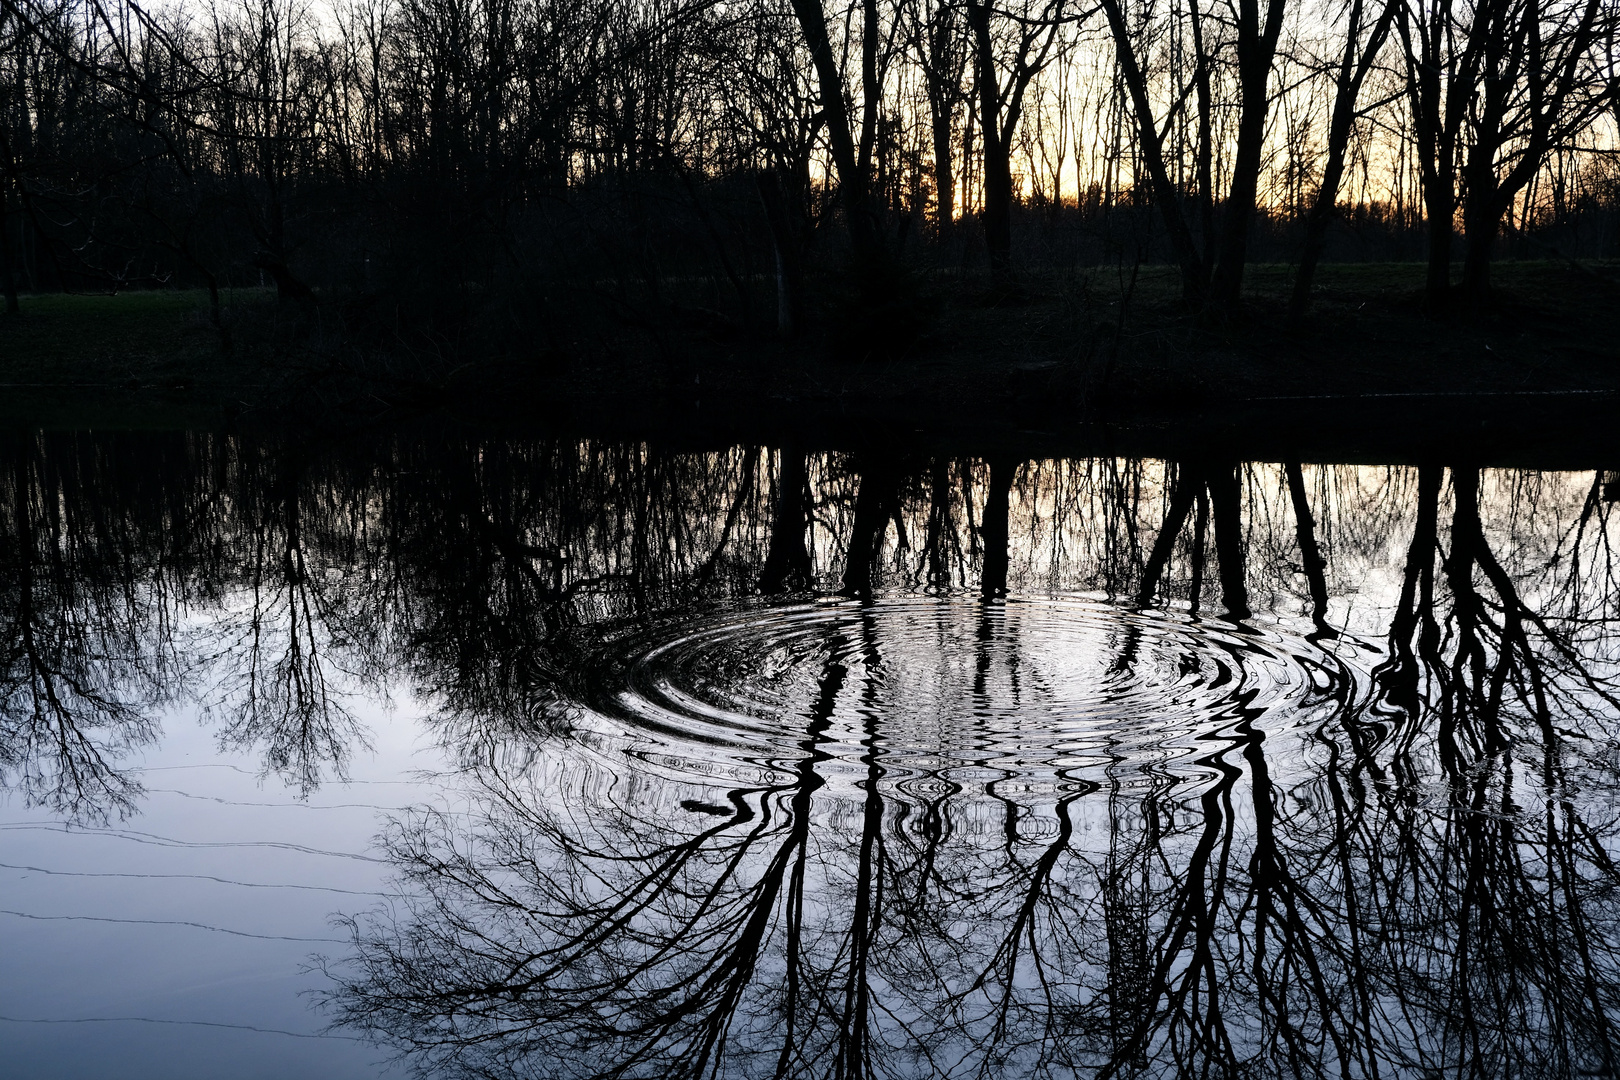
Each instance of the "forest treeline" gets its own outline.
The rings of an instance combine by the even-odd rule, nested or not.
[[[339,302],[381,327],[427,329],[444,341],[492,327],[541,347],[584,318],[647,322],[684,309],[725,327],[796,333],[809,318],[806,283],[832,271],[887,320],[907,275],[969,270],[998,285],[1039,269],[1172,264],[1187,306],[1223,317],[1241,302],[1245,267],[1260,259],[1297,266],[1292,311],[1304,313],[1321,259],[1427,259],[1430,308],[1486,304],[1494,256],[1608,257],[1620,242],[1620,3],[1615,0],[976,0],[350,0],[215,0],[145,5],[134,0],[0,0],[0,284],[13,311],[18,290],[207,287],[219,322],[222,289],[273,284],[290,303]]]

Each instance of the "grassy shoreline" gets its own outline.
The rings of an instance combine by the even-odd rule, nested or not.
[[[1620,397],[1620,268],[1506,262],[1496,269],[1497,304],[1485,321],[1428,317],[1421,307],[1421,264],[1344,264],[1322,267],[1312,315],[1296,328],[1284,316],[1293,271],[1284,265],[1251,267],[1245,316],[1233,325],[1212,326],[1180,311],[1174,273],[1165,267],[1026,275],[1013,290],[994,291],[974,276],[920,279],[931,313],[925,335],[901,355],[851,360],[831,320],[826,333],[790,343],[717,323],[701,309],[674,308],[653,336],[634,326],[613,326],[579,356],[526,356],[521,348],[431,362],[369,354],[333,333],[335,304],[298,309],[257,288],[222,294],[223,336],[201,291],[24,297],[20,317],[0,317],[0,422],[12,427],[215,427],[245,418],[338,425],[437,415],[460,421],[747,433],[791,427],[870,435],[907,430],[990,439],[1079,433],[1101,426],[1206,441],[1270,426],[1282,439],[1334,429],[1407,439],[1429,427],[1437,444],[1483,428],[1535,439],[1568,438],[1571,424],[1602,428],[1580,434],[1601,453]]]

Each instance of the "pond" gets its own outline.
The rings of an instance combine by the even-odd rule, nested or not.
[[[1620,1013],[1620,578],[1614,476],[1461,463],[1363,464],[959,454],[924,447],[678,446],[556,437],[431,432],[322,441],[270,435],[46,433],[8,436],[0,476],[0,1023],[9,1076],[853,1077],[1614,1075]]]

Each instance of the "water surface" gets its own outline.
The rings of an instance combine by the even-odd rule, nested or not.
[[[1111,459],[1026,460],[748,446],[700,452],[591,441],[411,437],[323,445],[246,436],[13,436],[0,489],[0,766],[4,779],[0,1010],[9,1067],[24,1076],[459,1076],[1171,1076],[1190,1072],[1366,1076],[1610,1074],[1620,976],[1613,517],[1603,474],[1473,468]]]

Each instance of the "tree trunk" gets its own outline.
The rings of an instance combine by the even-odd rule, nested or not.
[[[1198,0],[1189,0],[1189,18],[1197,64],[1194,75],[1198,116],[1195,170],[1197,183],[1198,210],[1203,254],[1203,273],[1206,279],[1210,273],[1215,246],[1213,155],[1213,99],[1209,75],[1210,59],[1205,52],[1202,30],[1202,19]]]
[[[1398,5],[1397,23],[1406,59],[1406,88],[1415,127],[1414,151],[1418,159],[1427,232],[1426,306],[1432,314],[1448,309],[1456,178],[1455,145],[1462,114],[1460,107],[1451,102],[1442,110],[1443,65],[1440,28],[1418,21],[1414,26],[1408,4]],[[1447,72],[1445,82],[1450,82],[1454,74]]]
[[[936,205],[935,224],[937,241],[946,240],[952,228],[955,215],[955,175],[953,149],[953,124],[956,105],[961,98],[962,55],[960,51],[956,8],[948,3],[933,8],[921,46],[924,51],[924,74],[929,101]]]
[[[934,162],[934,176],[936,191],[936,237],[940,240],[946,239],[951,230],[955,215],[954,190],[955,183],[952,141],[951,108],[947,102],[935,103],[932,118],[932,131]]]
[[[992,276],[1005,279],[1011,268],[1011,248],[1010,225],[1012,198],[1012,184],[1009,155],[1005,146],[997,139],[991,138],[987,128],[984,143],[984,199],[983,216],[987,254]]]
[[[869,179],[864,170],[866,154],[858,157],[845,96],[844,81],[831,43],[820,0],[793,0],[792,6],[810,52],[817,78],[818,96],[823,112],[843,206],[857,263],[868,268],[881,263],[884,249],[876,218],[870,205]]]
[[[19,302],[13,266],[12,233],[6,195],[6,180],[0,176],[0,289],[3,289],[6,314],[19,314]]]
[[[1453,232],[1454,199],[1451,194],[1451,182],[1447,180],[1443,191],[1437,181],[1434,191],[1425,193],[1425,210],[1427,218],[1427,266],[1425,292],[1427,308],[1436,314],[1449,309],[1450,272]]]
[[[968,0],[968,19],[974,38],[976,65],[976,83],[983,143],[983,219],[988,260],[994,278],[1004,278],[1010,269],[1010,218],[1013,191],[1010,164],[1010,147],[1002,136],[1000,92],[995,71],[989,5]]]
[[[803,323],[802,300],[802,274],[798,238],[791,224],[778,173],[774,170],[762,170],[755,179],[770,231],[775,259],[777,286],[777,315],[778,333],[784,340],[795,337]]]
[[[1337,115],[1334,116],[1334,128],[1330,133],[1328,155],[1318,193],[1307,217],[1305,238],[1289,305],[1289,318],[1297,322],[1309,309],[1315,271],[1325,246],[1326,232],[1335,212],[1337,191],[1343,173],[1343,154],[1347,140],[1338,141]]]
[[[1119,0],[1101,0],[1113,37],[1120,76],[1130,97],[1139,135],[1140,150],[1150,178],[1152,194],[1166,228],[1171,248],[1181,273],[1184,302],[1191,306],[1201,305],[1208,293],[1208,275],[1196,249],[1181,208],[1180,194],[1170,178],[1164,161],[1162,144],[1152,110],[1147,79],[1137,59],[1127,22]]]
[[[1490,258],[1502,216],[1510,204],[1511,194],[1504,198],[1499,183],[1497,156],[1507,137],[1504,126],[1509,106],[1505,80],[1520,81],[1525,73],[1506,58],[1512,33],[1502,4],[1493,4],[1476,12],[1476,20],[1485,20],[1486,11],[1494,17],[1485,22],[1485,43],[1481,65],[1487,74],[1469,109],[1473,129],[1463,170],[1463,194],[1464,258],[1462,294],[1469,311],[1476,316],[1484,314],[1489,304]],[[1525,149],[1527,157],[1539,160],[1542,148],[1537,146],[1533,136]],[[1538,85],[1532,86],[1531,101],[1540,104]]]
[[[1490,273],[1494,245],[1500,226],[1500,215],[1492,212],[1493,208],[1487,205],[1476,208],[1471,197],[1469,209],[1465,214],[1465,245],[1462,281],[1462,292],[1470,312],[1476,316],[1482,316],[1489,311],[1491,282]]]
[[[1218,312],[1229,315],[1238,304],[1246,262],[1247,242],[1256,207],[1269,104],[1268,86],[1284,9],[1284,0],[1270,0],[1264,27],[1260,23],[1258,0],[1239,0],[1238,51],[1241,88],[1241,110],[1236,154],[1221,229],[1220,249],[1209,292],[1210,305]]]
[[[1356,113],[1356,107],[1362,85],[1388,34],[1398,0],[1385,0],[1384,9],[1361,51],[1359,62],[1355,58],[1363,10],[1361,0],[1355,0],[1350,16],[1337,84],[1322,180],[1307,219],[1306,234],[1289,308],[1290,319],[1297,321],[1309,309],[1314,273],[1325,246],[1326,232],[1335,212],[1338,192],[1343,174],[1345,157]]]
[[[223,319],[221,298],[217,277],[205,269],[204,272],[210,300],[210,322],[219,336],[222,352],[228,353],[232,351],[232,340],[230,332]]]

